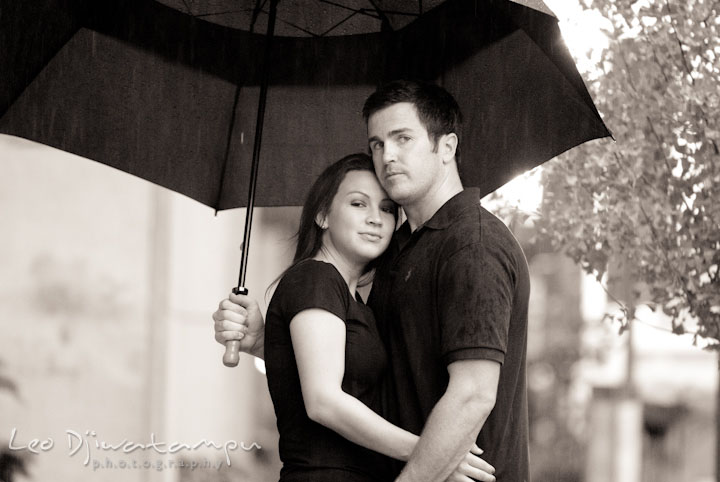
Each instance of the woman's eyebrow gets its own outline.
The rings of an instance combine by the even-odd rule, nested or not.
[[[347,193],[346,196],[351,196],[349,195],[357,194],[361,195],[365,197],[369,197],[369,195],[362,191],[354,190]]]

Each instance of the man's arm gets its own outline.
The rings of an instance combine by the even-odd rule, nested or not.
[[[442,263],[438,276],[438,285],[443,287],[438,296],[437,304],[440,320],[439,344],[441,353],[448,364],[449,382],[442,397],[438,400],[425,423],[421,438],[398,481],[443,481],[450,472],[450,468],[476,439],[495,406],[501,369],[507,351],[509,327],[514,299],[514,283],[511,275],[512,267],[502,240],[488,232],[482,242],[471,237],[471,241],[455,251]],[[482,447],[490,450],[497,447]]]
[[[441,481],[447,479],[473,445],[482,427],[495,404],[501,365],[497,362],[488,360],[459,360],[448,365],[449,383],[445,393],[434,407],[425,425],[421,437],[397,482]]]

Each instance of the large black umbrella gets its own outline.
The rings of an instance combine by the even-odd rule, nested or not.
[[[247,206],[250,221],[252,206],[300,205],[307,188],[326,165],[345,154],[366,149],[365,128],[359,112],[363,101],[378,84],[398,77],[437,81],[456,96],[464,113],[462,181],[489,193],[516,175],[590,139],[609,135],[561,38],[556,19],[540,0],[315,0],[0,0],[0,131],[39,142],[107,164],[186,195],[218,210]],[[247,223],[239,286],[243,284],[251,222]]]

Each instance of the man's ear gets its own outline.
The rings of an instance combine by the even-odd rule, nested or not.
[[[443,163],[446,164],[455,159],[456,150],[458,145],[458,138],[457,134],[453,133],[443,135],[438,142],[440,152],[442,156]]]
[[[315,218],[315,222],[319,228],[320,227],[322,230],[326,230],[328,228],[327,221],[327,216],[323,213],[318,213]]]

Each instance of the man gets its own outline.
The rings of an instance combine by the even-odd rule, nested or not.
[[[399,481],[445,481],[475,441],[485,452],[483,457],[495,466],[497,481],[523,482],[528,480],[528,437],[525,368],[529,279],[527,265],[520,246],[502,222],[480,206],[478,189],[463,189],[458,170],[458,155],[460,111],[453,97],[440,87],[426,83],[395,81],[381,87],[367,99],[363,111],[368,127],[368,140],[377,176],[390,197],[403,207],[408,221],[396,232],[386,260],[377,270],[369,302],[377,318],[390,355],[387,420],[421,436],[411,458],[398,476]],[[236,308],[225,302],[214,315],[217,341],[222,342],[237,336],[227,332],[237,319]],[[260,337],[257,323],[252,321],[246,344]],[[256,313],[247,313],[249,319],[257,319]]]

